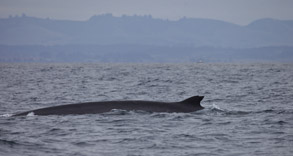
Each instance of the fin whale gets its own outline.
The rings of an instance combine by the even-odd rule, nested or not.
[[[70,104],[50,107],[32,110],[20,113],[13,116],[20,116],[27,115],[32,112],[36,115],[67,115],[71,114],[75,115],[84,114],[94,114],[108,112],[114,109],[129,110],[127,111],[135,110],[139,110],[151,112],[192,112],[203,109],[200,103],[204,96],[194,96],[179,102],[169,102],[147,101],[112,101],[90,102],[84,103]]]

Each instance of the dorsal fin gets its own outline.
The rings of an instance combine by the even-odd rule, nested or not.
[[[191,104],[197,106],[202,106],[200,104],[201,100],[205,97],[203,96],[195,96],[191,97],[180,102],[181,103],[187,104]]]

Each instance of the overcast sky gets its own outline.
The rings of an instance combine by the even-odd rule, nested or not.
[[[222,20],[238,24],[245,25],[257,19],[264,18],[289,19],[293,19],[293,0],[0,0],[0,18],[5,18],[10,15],[15,16],[24,13],[28,16],[42,17],[44,18],[48,17],[54,19],[86,20],[92,16],[107,13],[111,13],[115,16],[128,15],[151,15],[155,18],[160,18],[174,20],[184,17],[206,18]]]

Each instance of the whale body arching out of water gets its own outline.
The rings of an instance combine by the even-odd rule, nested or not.
[[[82,114],[94,114],[108,112],[114,109],[128,110],[129,111],[135,110],[139,110],[151,112],[192,112],[203,109],[200,103],[205,96],[194,96],[179,102],[169,102],[147,101],[140,101],[136,100],[130,101],[110,101],[92,102],[72,104],[63,105],[44,108],[28,111],[14,115],[15,116],[20,116],[27,115],[32,112],[34,115],[68,115],[73,114],[77,115]]]

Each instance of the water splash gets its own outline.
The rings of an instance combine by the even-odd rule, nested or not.
[[[221,108],[217,105],[213,103],[212,106],[211,110],[212,109],[213,110],[217,110],[222,112],[226,111],[225,110]]]
[[[31,112],[27,114],[28,117],[35,116],[34,112]]]
[[[4,115],[0,115],[0,117],[10,117],[14,115],[12,114],[2,114]]]

